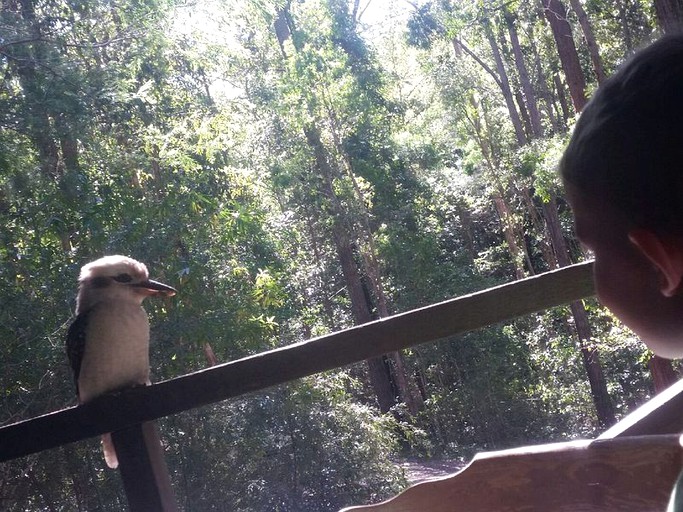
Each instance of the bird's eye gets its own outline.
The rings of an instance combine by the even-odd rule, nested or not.
[[[129,274],[123,273],[114,277],[113,279],[118,282],[123,283],[127,283],[133,280],[132,279],[132,278]]]

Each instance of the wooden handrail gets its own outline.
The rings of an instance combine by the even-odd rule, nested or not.
[[[585,262],[373,322],[196,372],[150,386],[134,388],[99,398],[91,402],[13,424],[0,428],[0,461],[5,461],[97,435],[263,389],[317,373],[338,368],[384,354],[511,319],[571,302],[593,294],[592,262]]]
[[[601,441],[618,437],[658,434],[676,434],[683,431],[683,378],[649,400],[598,437]]]
[[[673,485],[683,466],[683,449],[680,435],[644,436],[591,441],[579,441],[523,447],[501,451],[478,453],[466,468],[456,474],[416,484],[390,500],[378,504],[345,508],[342,512],[517,512],[521,511],[544,512],[600,512],[609,511],[632,512],[659,512],[665,510]]]

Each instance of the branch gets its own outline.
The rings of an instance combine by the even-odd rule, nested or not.
[[[489,67],[486,63],[464,44],[460,39],[453,38],[452,42],[454,46],[458,46],[477,62],[486,72],[490,74],[498,86],[502,88],[502,83],[500,78],[493,69]]]

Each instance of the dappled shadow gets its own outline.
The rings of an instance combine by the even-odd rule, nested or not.
[[[433,459],[429,460],[413,459],[409,459],[399,463],[405,474],[406,478],[410,485],[426,480],[446,476],[458,472],[467,464],[459,460],[449,460]]]

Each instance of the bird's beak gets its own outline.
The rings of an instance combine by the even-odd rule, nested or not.
[[[172,287],[156,281],[152,280],[147,280],[142,282],[131,285],[139,289],[140,293],[147,295],[157,295],[172,296],[176,294],[177,290]]]

